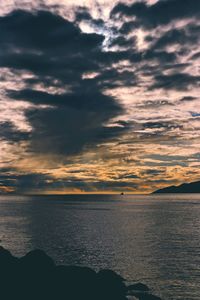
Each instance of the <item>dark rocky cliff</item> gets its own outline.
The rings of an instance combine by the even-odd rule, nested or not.
[[[161,189],[158,190],[153,192],[154,194],[157,193],[200,193],[200,181],[196,181],[198,182],[186,183],[182,184],[178,186],[171,186]]]
[[[7,250],[0,246],[0,296],[2,300],[47,300],[124,300],[128,299],[151,300],[160,300],[160,298],[151,294],[148,287],[141,283],[136,283],[131,285],[127,285],[124,279],[119,275],[111,270],[102,270],[98,272],[86,267],[72,266],[56,265],[52,259],[41,250],[36,250],[32,251],[20,258],[15,257]]]

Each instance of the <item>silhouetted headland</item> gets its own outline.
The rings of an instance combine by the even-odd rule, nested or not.
[[[160,298],[151,294],[148,287],[142,283],[138,283],[127,285],[124,279],[119,275],[113,271],[107,269],[96,272],[90,268],[84,267],[74,266],[56,265],[52,259],[44,252],[40,250],[34,250],[28,253],[24,256],[20,258],[15,257],[7,250],[0,246],[0,296],[2,300],[28,300],[32,299],[37,300],[106,300],[125,300],[129,299],[150,300],[159,300]]]
[[[200,181],[196,181],[198,182],[186,183],[182,184],[178,186],[171,186],[161,189],[158,190],[153,192],[154,193],[200,193]]]

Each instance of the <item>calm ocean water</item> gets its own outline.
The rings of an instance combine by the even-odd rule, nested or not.
[[[129,281],[140,281],[152,287],[155,294],[160,295],[163,299],[200,300],[200,194],[182,195],[120,196],[115,195],[109,196],[105,195],[41,196],[28,197],[16,196],[0,196],[0,245],[7,247],[14,255],[24,255],[27,251],[37,248],[43,249],[59,263],[90,266],[97,270],[103,268],[110,268],[118,272]]]

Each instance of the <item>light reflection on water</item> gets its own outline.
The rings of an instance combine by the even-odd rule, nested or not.
[[[153,287],[155,293],[166,299],[199,300],[200,296],[200,195],[184,195],[120,196],[91,195],[55,196],[16,197],[0,196],[0,235],[1,245],[9,249],[14,255],[22,255],[33,248],[42,248],[59,263],[82,265],[90,266],[96,269],[105,268],[110,268],[118,272],[130,281],[138,280]]]

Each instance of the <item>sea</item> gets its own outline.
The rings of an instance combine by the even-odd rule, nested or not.
[[[21,256],[36,248],[42,249],[59,264],[87,266],[97,270],[108,268],[114,270],[126,279],[127,283],[140,282],[147,284],[155,295],[159,296],[164,300],[200,300],[200,194],[153,194],[151,195],[69,195],[33,196],[0,196],[0,245],[11,251],[13,255]]]

